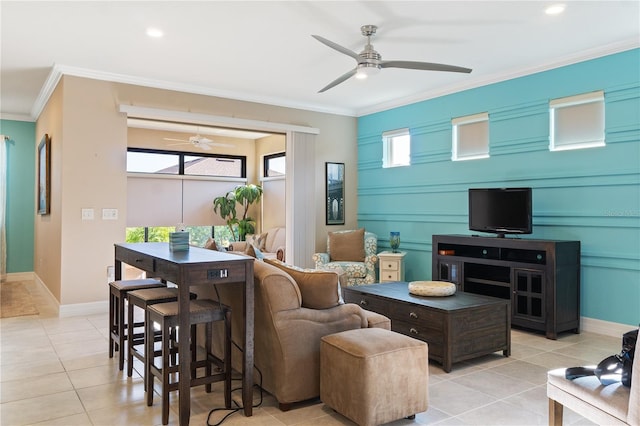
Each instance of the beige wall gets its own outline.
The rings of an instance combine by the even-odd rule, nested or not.
[[[42,112],[36,124],[36,150],[44,134],[48,134],[51,139],[51,190],[50,215],[39,215],[35,214],[34,271],[37,276],[46,286],[56,299],[61,300],[62,236],[61,222],[62,218],[62,188],[63,146],[64,142],[63,133],[63,94],[65,87],[64,80],[60,81]],[[36,168],[36,185],[34,189],[35,205],[38,206],[37,196],[38,192],[37,166]],[[39,157],[35,154],[34,159]]]
[[[315,139],[315,163],[308,166],[309,173],[315,173],[317,222],[316,229],[316,247],[324,251],[327,231],[339,228],[324,226],[324,161],[344,162],[347,166],[346,189],[347,214],[345,228],[355,227],[357,223],[357,126],[355,118],[150,88],[65,76],[38,120],[36,128],[38,135],[49,133],[53,139],[53,157],[52,216],[36,218],[36,272],[63,305],[103,301],[107,299],[106,279],[107,267],[113,264],[113,243],[124,241],[126,213],[126,170],[127,127],[125,114],[118,112],[118,105],[125,104],[304,126],[318,128],[320,132]],[[100,219],[102,208],[118,208],[119,220],[109,221]],[[96,215],[94,221],[81,221],[81,208],[93,208]]]

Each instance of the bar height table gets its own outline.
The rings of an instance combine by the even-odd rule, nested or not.
[[[191,247],[186,251],[171,251],[168,243],[117,243],[115,247],[115,280],[122,280],[122,262],[147,272],[152,277],[165,280],[178,285],[179,321],[178,336],[179,340],[178,349],[180,354],[189,354],[189,335],[190,331],[189,320],[190,287],[196,285],[231,284],[244,284],[243,315],[245,322],[242,380],[243,384],[242,395],[245,416],[252,416],[253,390],[254,330],[254,297],[253,258],[196,247]],[[180,356],[179,373],[179,425],[188,425],[190,417],[190,380],[181,380],[185,377],[190,379],[190,356]]]

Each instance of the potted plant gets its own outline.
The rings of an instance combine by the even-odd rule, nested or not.
[[[214,212],[219,213],[229,228],[235,239],[236,234],[234,228],[237,228],[237,233],[239,241],[244,241],[246,234],[254,233],[256,224],[255,220],[248,215],[249,208],[253,203],[257,203],[260,199],[263,193],[262,187],[254,184],[247,184],[238,186],[223,196],[216,197],[213,201],[214,208]],[[243,214],[241,219],[237,219],[237,212],[236,205],[238,202],[243,208]]]

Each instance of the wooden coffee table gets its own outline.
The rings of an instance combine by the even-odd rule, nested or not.
[[[408,282],[393,282],[389,283],[347,287],[343,287],[343,296],[346,303],[356,303],[368,310],[390,317],[392,330],[427,342],[429,346],[429,358],[441,363],[445,372],[450,372],[453,363],[500,351],[506,356],[510,356],[510,327],[511,309],[509,300],[462,292],[458,292],[451,296],[441,297],[425,297],[408,294]]]

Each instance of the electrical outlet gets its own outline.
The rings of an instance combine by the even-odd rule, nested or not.
[[[118,218],[118,209],[102,209],[102,220],[117,220]]]
[[[115,279],[115,267],[113,266],[107,266],[107,283],[110,283],[114,281]]]
[[[94,209],[92,208],[82,208],[81,213],[82,220],[94,220]]]

